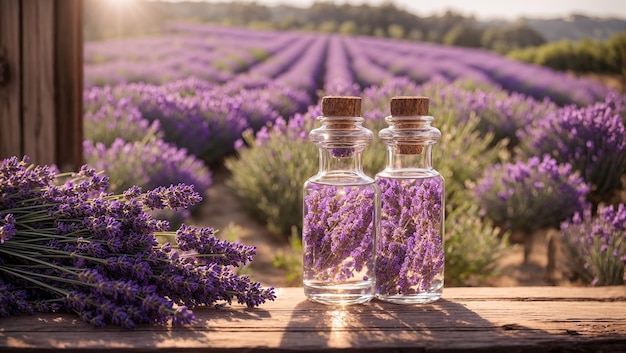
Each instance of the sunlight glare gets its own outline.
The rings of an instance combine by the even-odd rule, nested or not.
[[[118,9],[130,7],[136,1],[134,0],[106,0],[107,4],[111,6],[112,7],[118,8]]]
[[[347,326],[347,314],[345,310],[339,309],[341,310],[334,310],[329,312],[330,321],[331,325],[331,329],[334,330]]]

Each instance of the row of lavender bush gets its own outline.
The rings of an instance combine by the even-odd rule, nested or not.
[[[386,126],[384,122],[391,96],[423,94],[432,98],[431,112],[444,137],[435,149],[435,165],[446,179],[446,280],[460,284],[472,275],[490,272],[496,260],[507,252],[508,231],[533,231],[528,226],[541,227],[565,224],[619,188],[626,158],[624,134],[624,98],[597,84],[506,59],[481,51],[371,38],[282,32],[271,32],[182,24],[177,24],[169,36],[151,39],[130,39],[118,44],[128,49],[114,55],[108,42],[87,44],[86,134],[85,151],[88,162],[106,171],[119,185],[184,182],[193,184],[202,193],[211,185],[209,167],[224,160],[232,175],[228,185],[248,209],[274,232],[287,236],[301,224],[301,184],[317,170],[317,151],[306,139],[319,113],[318,98],[325,94],[357,95],[363,97],[363,112],[367,127],[377,132]],[[384,146],[376,140],[364,155],[364,164],[370,176],[384,167]],[[159,82],[158,63],[177,63],[166,67],[174,73]],[[146,68],[126,76],[123,62]],[[583,244],[575,241],[571,231],[563,232],[567,244]],[[620,264],[625,260],[623,249],[615,252]],[[591,265],[575,267],[574,272],[590,271]],[[602,276],[578,274],[591,281]],[[161,48],[148,54],[151,44]],[[199,61],[205,71],[193,69]],[[204,75],[208,70],[218,75]],[[174,46],[180,50],[162,49]]]
[[[387,39],[290,32],[254,31],[243,29],[217,27],[195,24],[176,24],[171,26],[171,34],[158,37],[87,43],[85,47],[86,86],[135,82],[162,83],[191,76],[216,83],[225,83],[233,80],[246,81],[247,85],[264,85],[266,80],[278,79],[288,69],[295,66],[296,72],[303,76],[320,72],[315,66],[324,66],[321,71],[331,70],[324,57],[339,56],[347,58],[354,81],[364,88],[381,83],[392,76],[406,76],[419,83],[438,77],[451,81],[462,79],[499,86],[510,92],[519,92],[538,99],[548,98],[557,103],[591,104],[605,96],[609,90],[597,83],[540,67],[510,60],[487,51]],[[301,60],[318,61],[304,71],[297,67]],[[285,81],[293,80],[294,74]]]

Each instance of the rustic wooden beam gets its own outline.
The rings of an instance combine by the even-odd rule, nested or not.
[[[0,62],[2,73],[0,77],[0,157],[20,156],[23,150],[21,134],[21,108],[22,104],[20,87],[21,67],[21,47],[20,0],[3,0],[0,4]]]
[[[83,132],[83,50],[84,46],[83,39],[83,0],[55,0],[55,66],[56,138],[56,163],[63,170],[78,170],[84,161],[82,148]]]
[[[55,164],[62,170],[76,170],[82,163],[82,128],[83,48],[82,29],[83,7],[82,0],[3,0],[0,5],[0,158],[28,155],[35,164]],[[6,58],[6,75],[2,75],[2,58]]]
[[[22,85],[23,89],[22,98],[23,129],[22,134],[24,153],[40,164],[54,164],[56,160],[55,150],[56,132],[55,116],[54,53],[54,1],[24,0],[22,4]]]
[[[132,332],[112,325],[98,330],[83,323],[75,316],[67,314],[44,314],[0,319],[0,351],[56,352],[64,350],[86,352],[110,350],[121,352],[348,352],[531,352],[535,353],[560,351],[591,352],[599,351],[618,352],[626,348],[626,286],[592,288],[568,287],[464,288],[445,288],[442,300],[426,305],[396,305],[375,301],[362,305],[346,307],[317,304],[306,300],[302,288],[277,289],[277,300],[252,309],[239,305],[219,309],[199,308],[194,310],[198,320],[190,327],[157,327],[145,325]]]

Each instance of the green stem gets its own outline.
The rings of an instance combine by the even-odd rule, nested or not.
[[[27,271],[21,270],[17,268],[13,268],[8,271],[17,271],[26,275],[34,276],[36,277],[40,277],[53,280],[60,282],[63,282],[78,285],[82,285],[86,286],[95,287],[95,285],[90,283],[88,283],[78,280],[67,278],[49,275],[47,275],[39,273],[34,273]]]
[[[21,274],[19,272],[15,272],[15,270],[0,266],[0,270],[18,277],[35,284],[41,287],[63,295],[66,296],[69,292],[63,290],[45,283],[41,281],[35,279]]]
[[[24,243],[20,243],[19,246],[14,246],[10,242],[6,242],[2,247],[17,250],[17,252],[4,252],[10,255],[16,256],[24,252],[20,250],[27,248],[33,250],[38,250],[38,253],[32,253],[35,255],[46,256],[39,252],[45,252],[54,254],[61,255],[61,257],[72,258],[76,257],[81,258],[106,265],[107,261],[106,260],[89,256],[87,256],[73,252],[69,252],[61,250],[54,249],[49,247],[36,244]],[[40,261],[40,263],[53,265],[38,259],[29,257],[23,257],[33,261]],[[4,250],[0,249],[0,253]]]
[[[1,249],[0,247],[0,253],[4,253],[11,256],[17,257],[31,261],[37,263],[59,270],[59,271],[75,275],[77,274],[73,271],[71,271],[64,267],[59,266],[30,256],[27,256],[20,252],[16,252],[4,251],[4,245]],[[0,266],[0,268],[4,268],[4,266]]]

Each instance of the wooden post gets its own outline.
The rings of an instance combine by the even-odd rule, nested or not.
[[[82,54],[83,50],[82,29],[82,0],[3,0],[0,4],[0,56],[5,58],[5,79],[0,78],[0,158],[28,155],[34,164],[55,164],[62,170],[76,170],[82,163]]]
[[[84,161],[82,145],[83,139],[83,50],[84,46],[83,35],[83,0],[56,0],[55,45],[57,49],[55,53],[56,91],[56,143],[57,165],[78,170]]]
[[[20,15],[20,0],[8,0],[0,2],[0,62],[3,67],[0,88],[0,158],[5,158],[14,155],[21,155],[23,151],[21,131],[21,90],[20,79],[22,70],[21,66]]]

